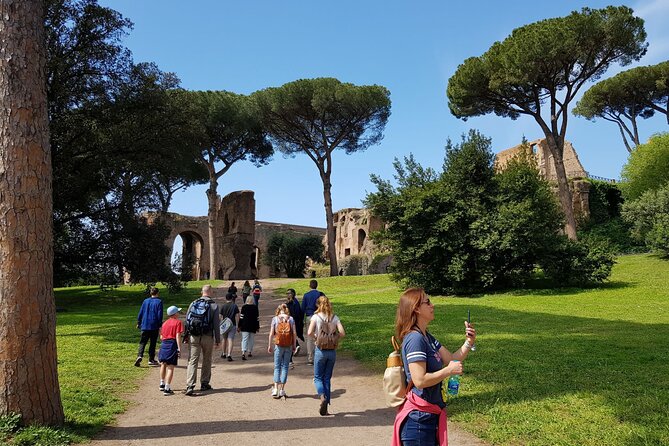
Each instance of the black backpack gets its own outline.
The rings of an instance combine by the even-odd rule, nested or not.
[[[211,300],[202,298],[194,301],[186,317],[186,331],[193,336],[201,336],[212,332],[212,323],[210,315]]]

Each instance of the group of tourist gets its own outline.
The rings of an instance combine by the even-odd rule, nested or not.
[[[434,305],[422,288],[409,288],[401,295],[396,313],[395,334],[401,345],[401,355],[406,377],[406,397],[395,418],[392,445],[399,446],[447,444],[446,416],[443,385],[450,376],[462,374],[464,361],[475,346],[476,331],[469,321],[465,321],[465,343],[451,354],[427,329],[434,316]],[[310,280],[310,291],[305,293],[300,304],[293,288],[287,291],[286,302],[279,305],[272,320],[268,340],[268,352],[274,355],[274,375],[271,395],[275,398],[286,397],[285,387],[292,358],[301,350],[297,339],[307,343],[307,363],[314,365],[314,384],[320,401],[319,414],[326,415],[331,396],[331,379],[336,359],[337,341],[346,334],[340,320],[333,312],[329,299],[319,290],[317,280]],[[216,303],[211,298],[211,285],[204,285],[201,297],[190,304],[187,314],[188,330],[183,342],[190,342],[190,357],[188,362],[186,395],[192,395],[195,387],[198,362],[202,356],[201,391],[212,389],[210,383],[213,345],[220,346],[219,314],[226,318],[232,317],[242,333],[248,333],[242,340],[242,359],[252,355],[254,334],[259,330],[257,300],[244,290],[245,300],[241,311],[237,310],[230,288],[220,312]],[[162,324],[162,304],[157,288],[152,288],[149,297],[143,303],[139,312],[137,326],[142,331],[136,366],[142,362],[145,347],[149,342],[149,365],[158,365],[155,356],[156,341],[159,333],[162,341],[158,357],[160,364],[160,388],[167,395],[173,394],[171,387],[174,367],[180,357],[181,345],[180,335],[185,332],[183,323],[178,318],[181,308],[170,306],[167,310],[168,319]],[[221,356],[231,361],[231,347],[226,346]]]
[[[214,347],[223,344],[221,358],[233,361],[232,351],[236,332],[242,332],[241,352],[242,361],[252,357],[255,337],[260,328],[258,306],[262,289],[257,279],[253,288],[247,280],[243,287],[243,304],[240,310],[236,303],[237,289],[233,281],[225,295],[225,303],[219,307],[212,297],[212,287],[206,284],[202,289],[202,296],[191,303],[186,313],[186,325],[178,318],[183,309],[171,305],[167,310],[168,319],[162,323],[163,306],[157,288],[151,288],[151,296],[144,301],[138,315],[137,327],[142,330],[138,355],[134,366],[140,366],[147,343],[149,343],[149,365],[161,365],[160,388],[166,396],[174,393],[171,387],[173,372],[181,353],[182,340],[190,345],[190,353],[187,370],[186,395],[194,395],[197,378],[197,368],[201,357],[200,391],[210,390],[212,358]],[[319,291],[317,280],[310,280],[310,288],[299,303],[294,288],[287,291],[286,302],[279,305],[271,322],[268,341],[268,352],[274,356],[274,370],[271,396],[278,399],[287,397],[285,389],[289,369],[293,368],[293,357],[299,353],[301,348],[298,339],[306,343],[307,363],[313,366],[315,388],[320,400],[319,413],[326,416],[331,397],[331,380],[336,358],[336,350],[339,339],[346,334],[339,318],[333,313],[329,298]],[[162,340],[157,362],[155,357],[156,343],[159,335]]]

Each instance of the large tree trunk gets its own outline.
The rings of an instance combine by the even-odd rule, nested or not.
[[[0,0],[0,95],[2,102],[0,117],[0,338],[0,416],[13,412],[22,414],[23,423],[61,425],[64,420],[58,381],[55,327],[56,322],[53,289],[52,205],[51,164],[48,129],[45,68],[46,60],[43,0]]]
[[[215,179],[211,179],[209,188],[206,192],[208,200],[208,229],[209,241],[210,279],[216,279],[217,271],[216,258],[217,260],[216,251],[216,242],[215,238],[216,234],[215,228],[218,209],[217,181]]]
[[[327,235],[328,246],[327,247],[330,264],[330,272],[331,276],[338,276],[338,268],[335,241],[336,243],[336,230],[334,226],[331,193],[331,183],[329,174],[322,174],[321,177],[323,182],[324,206],[325,206]]]
[[[576,222],[573,209],[573,204],[571,191],[569,187],[563,160],[563,141],[560,148],[552,134],[545,134],[549,149],[553,157],[558,187],[558,195],[565,217],[565,232],[569,239],[573,240],[577,240],[576,226]]]

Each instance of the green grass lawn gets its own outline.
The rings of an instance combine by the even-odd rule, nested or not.
[[[435,318],[430,327],[431,332],[451,351],[464,342],[463,322],[469,308],[478,332],[477,351],[466,361],[460,396],[449,403],[449,418],[468,430],[495,445],[669,445],[669,262],[645,255],[619,257],[610,282],[597,289],[526,290],[468,298],[452,297],[435,298]],[[389,350],[399,289],[385,276],[337,277],[319,280],[319,288],[333,299],[334,308],[346,327],[348,335],[341,346],[375,371],[382,372]],[[300,294],[306,291],[308,280],[285,286],[296,288]]]
[[[81,441],[91,437],[107,424],[112,422],[115,416],[126,408],[125,396],[137,388],[137,383],[149,371],[147,367],[137,368],[133,366],[139,340],[139,331],[136,327],[137,314],[145,295],[143,286],[124,287],[102,292],[98,286],[56,289],[57,321],[57,335],[59,378],[67,426],[66,430],[73,434],[74,439]],[[179,294],[170,294],[159,285],[165,309],[172,304],[186,309],[188,304],[200,295],[201,286],[204,282],[192,282]],[[217,285],[221,281],[205,282]]]
[[[528,290],[467,298],[453,297],[435,298],[437,316],[429,328],[452,351],[464,341],[463,321],[469,308],[479,333],[478,349],[465,364],[460,396],[449,404],[449,418],[494,445],[669,445],[669,262],[645,255],[620,257],[609,283],[595,289]],[[144,296],[141,287],[125,287],[103,292],[96,287],[56,289],[56,302],[59,309],[57,331],[60,382],[68,430],[79,441],[91,437],[126,407],[125,396],[134,390],[148,369],[132,367],[140,334],[135,327],[136,315]],[[320,288],[329,295],[349,334],[341,345],[374,371],[382,372],[389,349],[399,288],[386,276],[320,278]],[[161,293],[166,307],[173,304],[184,307],[199,295],[201,283],[192,283],[180,294]],[[307,290],[307,280],[292,283],[300,295]]]

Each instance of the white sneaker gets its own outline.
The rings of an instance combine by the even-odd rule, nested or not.
[[[284,389],[280,390],[279,394],[279,398],[286,398],[286,394]]]
[[[299,353],[301,349],[301,347],[302,346],[298,345],[295,350],[294,355],[295,356],[297,356]]]
[[[278,390],[277,388],[273,388],[271,394],[272,397],[276,397],[278,394]]]

